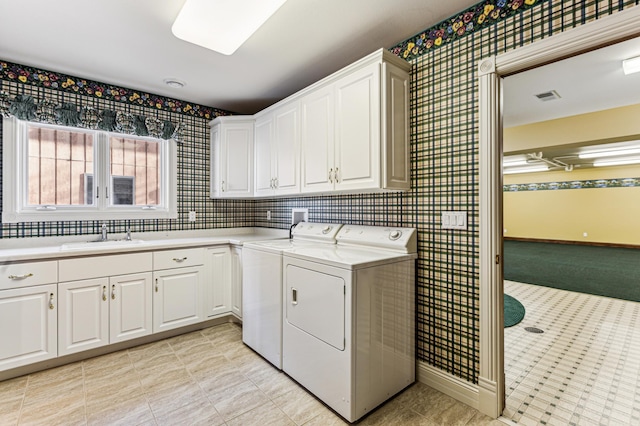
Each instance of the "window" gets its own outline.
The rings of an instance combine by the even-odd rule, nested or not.
[[[4,119],[3,132],[3,222],[67,220],[83,220],[177,218],[175,142],[151,138],[21,121],[14,118]]]

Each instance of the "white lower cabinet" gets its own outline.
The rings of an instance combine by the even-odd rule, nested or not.
[[[231,288],[231,312],[240,319],[242,318],[242,248],[238,246],[232,246],[231,251],[230,276]]]
[[[108,277],[99,278],[58,284],[59,294],[58,348],[59,355],[65,355],[98,347],[108,344],[109,334]]]
[[[119,276],[109,278],[110,289],[109,300],[110,323],[109,342],[114,343],[144,336],[151,334],[153,330],[152,301],[152,272]]]
[[[201,322],[213,317],[231,313],[240,319],[242,314],[242,249],[238,246],[221,245],[207,248],[194,248],[70,258],[49,261],[0,265],[0,372],[38,362]]]
[[[206,249],[205,258],[207,272],[203,291],[204,295],[204,316],[211,317],[224,314],[228,314],[231,310],[231,251],[227,245],[222,247],[215,247]]]
[[[63,283],[59,283],[59,324],[58,335],[59,355],[65,355],[135,338],[151,334],[152,330],[151,283],[152,274],[144,273],[110,277],[106,277]]]
[[[95,348],[109,344],[144,336],[152,332],[151,280],[152,260],[152,253],[132,253],[112,255],[65,259],[58,261],[59,280],[58,291],[58,354],[61,356]]]
[[[37,286],[4,290],[0,291],[0,371],[57,357],[57,284]]]
[[[201,296],[201,286],[203,271],[203,266],[195,266],[154,272],[154,284],[153,303],[154,311],[153,332],[160,332],[196,323],[203,320]]]

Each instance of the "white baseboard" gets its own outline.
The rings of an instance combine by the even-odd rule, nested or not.
[[[478,386],[470,383],[462,379],[441,370],[424,362],[418,361],[417,370],[417,377],[418,381],[427,385],[441,392],[454,398],[459,401],[476,409],[479,409],[479,393]]]

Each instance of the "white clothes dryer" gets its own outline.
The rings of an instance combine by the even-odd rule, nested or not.
[[[246,242],[243,246],[243,281],[242,285],[243,303],[243,342],[279,369],[282,369],[282,253],[293,248],[317,246],[322,245],[336,245],[336,235],[342,224],[336,224],[300,222],[293,230],[291,239],[282,239]]]
[[[284,296],[283,319],[283,371],[315,395],[348,421],[354,422],[415,381],[415,286],[416,230],[412,228],[396,228],[344,225],[337,234],[337,245],[298,247],[283,252]]]

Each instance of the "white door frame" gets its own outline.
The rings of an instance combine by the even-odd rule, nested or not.
[[[501,78],[505,76],[573,56],[640,35],[640,7],[633,7],[512,51],[484,59],[478,65],[480,128],[480,277],[480,367],[478,385],[478,407],[481,412],[494,418],[499,417],[504,408],[505,395],[504,362],[502,229],[502,91]]]

